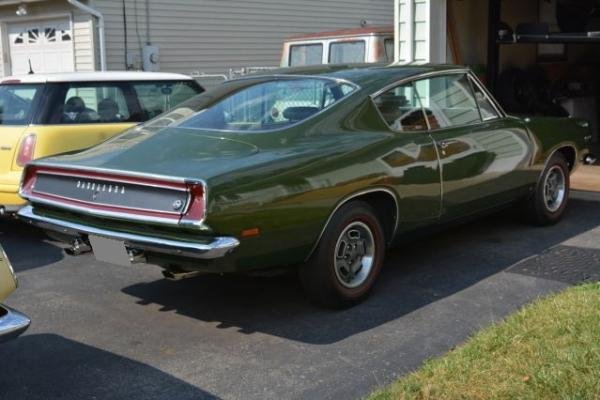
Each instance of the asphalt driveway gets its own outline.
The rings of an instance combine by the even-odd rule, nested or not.
[[[178,282],[163,281],[159,268],[142,264],[127,268],[97,262],[92,256],[67,257],[52,243],[35,231],[16,222],[0,221],[0,239],[20,276],[21,287],[6,303],[30,315],[34,324],[20,339],[0,345],[0,400],[25,399],[222,399],[357,398],[419,366],[426,358],[442,354],[465,340],[469,335],[541,295],[554,292],[576,282],[600,279],[600,195],[577,193],[564,222],[549,228],[534,228],[522,223],[512,211],[503,213],[400,246],[389,253],[385,270],[373,296],[366,303],[342,312],[324,311],[308,304],[297,282],[293,278],[204,277]]]

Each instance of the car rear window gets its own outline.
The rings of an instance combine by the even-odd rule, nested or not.
[[[43,87],[39,84],[5,84],[0,86],[0,125],[27,125],[30,121],[33,110],[33,106],[34,100]]]
[[[281,129],[305,120],[313,116],[337,102],[357,89],[354,85],[329,79],[313,78],[297,78],[283,79],[279,78],[271,81],[262,82],[231,93],[181,123],[182,127],[211,130],[236,131],[260,131]]]

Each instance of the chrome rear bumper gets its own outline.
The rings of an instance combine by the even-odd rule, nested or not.
[[[30,319],[21,313],[3,305],[0,305],[0,342],[3,342],[18,336],[28,328],[30,324]]]
[[[168,239],[122,232],[99,228],[34,214],[32,206],[27,205],[17,213],[18,217],[27,222],[42,229],[58,232],[69,236],[80,237],[84,235],[94,235],[123,241],[126,247],[130,249],[201,259],[214,259],[223,257],[232,251],[239,245],[239,241],[233,237],[214,237],[210,243],[198,243]]]

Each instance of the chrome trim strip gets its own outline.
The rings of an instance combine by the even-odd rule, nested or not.
[[[35,161],[27,165],[30,167],[43,167],[48,168],[73,170],[73,173],[85,173],[85,171],[103,173],[114,176],[118,178],[119,176],[127,178],[127,177],[136,178],[162,180],[168,182],[181,183],[185,183],[186,178],[182,178],[157,174],[128,171],[94,167],[83,166],[71,164],[54,164],[50,162],[39,161]]]
[[[69,222],[50,217],[43,216],[34,214],[32,206],[26,206],[18,212],[18,217],[35,226],[45,229],[69,235],[78,236],[83,234],[88,235],[95,235],[123,241],[127,247],[159,253],[182,256],[200,259],[213,259],[223,257],[231,252],[240,244],[239,240],[233,237],[214,237],[212,243],[198,243],[147,236],[98,228],[81,224]]]
[[[100,210],[87,207],[68,204],[63,202],[45,199],[32,195],[31,195],[26,198],[31,202],[71,211],[75,211],[79,213],[94,217],[105,217],[114,218],[122,220],[137,221],[149,223],[155,223],[167,225],[178,225],[181,218],[163,218],[155,216],[139,215],[128,213],[114,211]]]
[[[497,113],[499,114],[500,118],[505,118],[508,116],[504,110],[494,97],[491,94],[479,79],[472,71],[468,71],[468,76],[478,87],[494,107]],[[497,118],[490,118],[482,121],[486,122],[491,121]]]
[[[383,87],[370,95],[371,98],[374,98],[397,86],[418,80],[441,75],[456,74],[465,74],[471,71],[467,68],[459,68],[455,69],[452,69],[436,71],[430,71],[406,76]]]
[[[338,203],[331,212],[319,234],[319,235],[313,246],[304,261],[307,262],[316,249],[327,227],[337,210],[352,199],[366,194],[380,192],[386,193],[392,196],[396,205],[396,212],[394,228],[392,232],[392,237],[388,241],[389,244],[396,235],[398,229],[400,212],[398,196],[396,194],[392,189],[385,187],[376,187],[374,188],[366,189],[349,195],[345,197],[340,201]]]
[[[27,316],[6,306],[0,304],[0,343],[16,337],[25,331],[29,326],[31,321]]]

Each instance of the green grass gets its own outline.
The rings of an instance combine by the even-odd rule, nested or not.
[[[600,399],[600,282],[570,288],[563,292],[537,301],[499,323],[478,333],[464,344],[440,358],[428,361],[418,370],[370,396],[368,400],[410,399]]]

